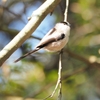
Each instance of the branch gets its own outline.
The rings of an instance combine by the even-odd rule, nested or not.
[[[71,51],[67,49],[66,48],[65,52],[69,53],[67,54],[74,58],[79,60],[92,67],[96,67],[100,68],[100,63],[96,62],[91,62],[87,59]]]
[[[0,27],[0,30],[8,33],[13,37],[18,34],[19,31],[14,29],[9,29],[9,28],[5,26],[1,26],[3,27]],[[38,40],[40,40],[42,39],[36,36],[32,36],[32,35],[28,38],[34,38]]]
[[[61,100],[62,98],[62,64],[61,60],[63,51],[61,49],[61,53],[59,55],[59,67],[58,76],[59,88],[58,96],[58,100]]]
[[[59,63],[58,76],[57,82],[55,87],[52,93],[50,94],[52,95],[50,95],[44,99],[42,100],[47,100],[48,98],[52,98],[54,95],[59,85],[58,99],[61,100],[62,95],[61,91],[62,87],[62,68],[61,59],[62,51],[61,49],[59,56]]]
[[[15,50],[19,48],[26,39],[30,37],[30,36],[35,30],[46,16],[48,13],[52,12],[52,11],[58,4],[61,0],[46,0],[46,2],[45,2],[35,11],[33,13],[30,20],[27,24],[19,33],[8,45],[6,45],[0,53],[0,66],[6,61]]]
[[[68,10],[69,0],[66,0],[66,8],[64,14],[64,22],[67,22],[67,16]]]

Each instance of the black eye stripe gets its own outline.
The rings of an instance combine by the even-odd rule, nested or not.
[[[63,40],[61,39],[65,38],[65,34],[63,32],[61,35],[57,40],[58,41],[59,40]]]
[[[61,35],[61,39],[62,39],[66,36],[65,35],[63,32]]]

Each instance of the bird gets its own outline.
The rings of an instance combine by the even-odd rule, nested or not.
[[[68,42],[70,33],[70,24],[67,22],[64,21],[56,23],[56,25],[46,34],[35,48],[35,49],[25,54],[13,62],[18,62],[20,60],[33,53],[34,53],[39,50],[43,48],[48,51],[50,52],[54,52],[61,51]]]

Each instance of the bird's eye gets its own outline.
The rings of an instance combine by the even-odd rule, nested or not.
[[[61,39],[62,39],[66,36],[65,35],[63,32],[61,35]]]

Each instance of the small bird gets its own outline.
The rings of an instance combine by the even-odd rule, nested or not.
[[[27,53],[16,60],[14,61],[17,62],[22,59],[31,54],[34,53],[39,50],[43,48],[47,50],[48,51],[52,52],[56,52],[62,50],[68,41],[69,40],[70,30],[70,24],[67,22],[61,22],[57,23],[54,27],[55,28],[53,28],[44,36],[40,42],[35,48],[35,49]]]

